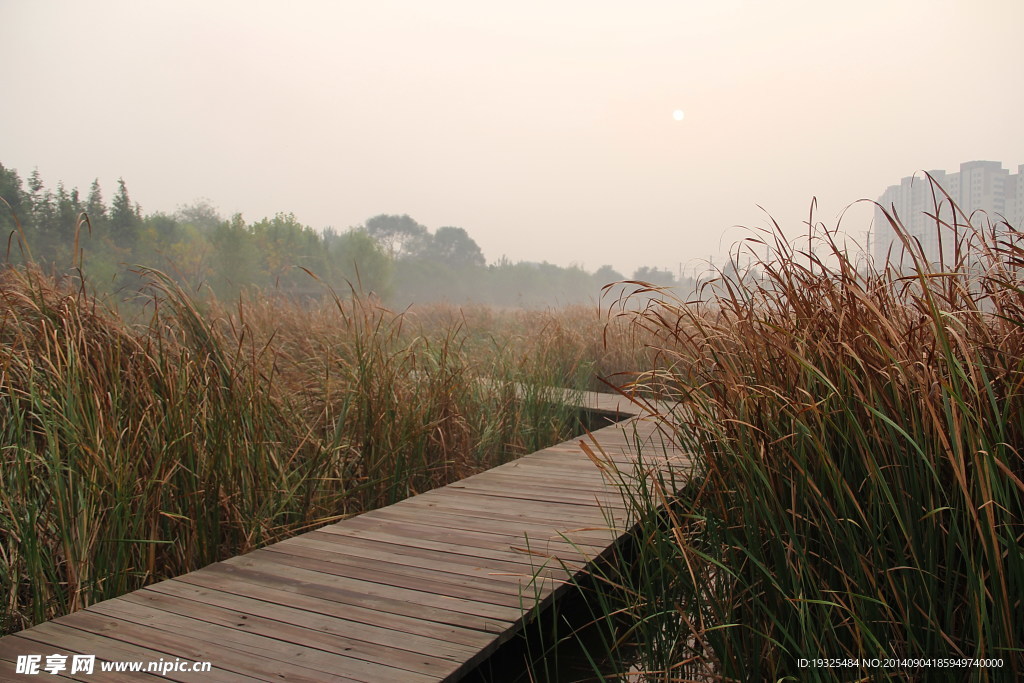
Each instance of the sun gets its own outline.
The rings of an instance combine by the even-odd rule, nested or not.
[[[684,118],[684,113],[681,109],[676,109],[672,115],[675,121],[682,121]]]

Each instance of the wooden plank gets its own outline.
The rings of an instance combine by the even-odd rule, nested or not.
[[[404,596],[376,595],[362,589],[362,585],[352,582],[348,586],[328,585],[319,582],[294,579],[290,572],[275,571],[267,562],[258,569],[235,564],[217,563],[201,570],[179,577],[175,580],[221,589],[227,578],[250,585],[244,589],[251,594],[262,594],[264,589],[268,588],[338,603],[338,613],[343,611],[342,605],[354,605],[378,610],[383,614],[397,614],[443,625],[450,625],[490,633],[498,633],[503,630],[505,622],[502,618],[488,617],[419,604],[406,599],[413,591],[406,591]]]
[[[480,474],[486,474],[490,472],[503,472],[521,470],[526,467],[535,468],[539,471],[550,472],[562,471],[580,476],[583,481],[591,481],[600,482],[609,480],[609,474],[598,467],[595,462],[581,452],[571,455],[562,453],[554,449],[551,453],[543,452],[511,461]],[[633,462],[623,463],[622,467],[632,466]]]
[[[124,662],[158,662],[163,659],[168,661],[175,657],[191,661],[211,661],[212,667],[211,672],[182,672],[170,671],[163,675],[142,672],[127,674],[128,678],[121,680],[155,680],[166,679],[188,683],[211,680],[228,683],[253,680],[253,677],[223,668],[213,660],[194,659],[183,655],[183,649],[168,653],[166,647],[159,649],[146,647],[138,642],[130,641],[77,627],[78,619],[75,626],[51,621],[20,633],[23,637],[56,643],[72,652],[79,651],[83,654],[97,654],[97,660]],[[107,680],[107,673],[98,679],[94,676],[83,680]],[[85,614],[87,620],[91,615],[85,612],[79,612],[74,615]]]
[[[532,478],[541,478],[554,481],[559,480],[570,479],[572,484],[569,491],[609,490],[617,492],[621,487],[621,480],[615,471],[603,471],[593,461],[586,459],[579,461],[559,460],[546,457],[544,458],[523,458],[453,483],[465,483],[491,479],[515,474],[528,480]]]
[[[395,655],[401,656],[407,653],[459,662],[477,650],[486,641],[478,638],[471,645],[444,638],[446,634],[435,628],[430,636],[412,633],[394,628],[362,623],[348,618],[350,610],[342,617],[299,608],[176,582],[161,582],[159,590],[144,589],[130,594],[130,599],[169,611],[248,629],[291,642],[316,644],[324,649],[371,661],[392,662]],[[264,627],[270,632],[263,633]]]
[[[252,617],[241,618],[225,612],[216,622],[161,609],[150,599],[108,600],[89,609],[96,613],[163,631],[182,632],[217,643],[220,647],[248,654],[260,660],[272,660],[290,667],[294,665],[321,673],[320,678],[340,671],[357,680],[367,681],[398,678],[423,683],[443,677],[455,668],[452,661],[394,650],[391,654],[391,665],[350,656],[358,642],[350,640],[340,644],[330,642],[338,638],[319,637],[313,632],[278,622],[264,621],[262,630],[259,621]],[[296,640],[281,637],[290,633]],[[270,629],[265,628],[267,623],[276,624]],[[211,611],[208,607],[205,613],[209,618]]]
[[[565,531],[559,531],[553,525],[519,523],[514,528],[500,520],[493,520],[482,517],[464,516],[439,512],[435,509],[417,509],[410,507],[390,507],[375,511],[376,514],[367,517],[376,521],[410,523],[457,532],[467,532],[492,536],[501,542],[511,545],[519,545],[528,537],[537,541],[553,541],[560,544],[567,542]],[[606,534],[600,537],[580,532],[578,545],[585,550],[603,550],[613,539]],[[571,525],[564,525],[566,531],[571,529]]]
[[[561,505],[568,512],[584,515],[592,514],[603,507],[599,504],[601,495],[622,500],[618,489],[612,490],[611,488],[595,491],[584,490],[575,496],[571,496],[567,493],[561,497],[546,496],[542,498],[532,499],[523,497],[514,503],[502,500],[502,493],[514,493],[517,486],[506,481],[512,474],[499,477],[502,481],[500,485],[487,479],[465,480],[451,484],[443,488],[430,491],[403,502],[418,500],[425,496],[427,500],[438,498],[447,498],[450,493],[470,489],[482,491],[492,491],[497,503],[510,506],[514,505],[525,512],[534,506],[543,507],[551,505]],[[602,506],[612,509],[621,509],[621,505]]]
[[[471,484],[514,480],[516,488],[534,487],[554,489],[566,494],[566,502],[576,496],[583,497],[588,504],[593,504],[595,495],[609,497],[613,500],[622,500],[623,484],[599,475],[589,478],[571,470],[557,469],[546,470],[544,466],[527,464],[516,468],[511,468],[493,473],[492,477],[477,479],[467,479],[457,483]]]
[[[422,522],[440,525],[450,528],[461,527],[486,528],[513,523],[517,524],[522,535],[516,543],[521,544],[524,539],[560,538],[587,555],[598,554],[610,544],[614,543],[622,533],[621,529],[614,528],[605,523],[597,523],[592,519],[573,524],[565,523],[560,531],[556,531],[554,527],[538,522],[530,523],[508,518],[513,516],[479,510],[467,510],[450,508],[442,513],[435,506],[428,507],[424,506],[420,509],[410,508],[400,511],[404,515],[416,515]]]
[[[374,518],[379,519],[405,519],[410,517],[421,520],[425,524],[438,525],[446,528],[473,529],[503,533],[517,542],[526,534],[534,538],[543,538],[547,535],[553,538],[563,539],[568,537],[585,546],[603,549],[621,533],[606,526],[587,524],[575,526],[564,522],[560,524],[540,521],[528,522],[522,519],[509,519],[499,513],[489,514],[485,510],[475,513],[468,513],[453,509],[440,510],[436,506],[418,505],[390,506]]]
[[[311,587],[272,575],[235,568],[226,572],[224,563],[218,563],[203,570],[187,574],[173,581],[202,585],[213,588],[247,595],[252,592],[252,587],[245,584],[252,583],[258,584],[260,597],[267,598],[270,589],[279,594],[293,594],[295,604],[308,597],[339,601],[339,608],[344,608],[346,617],[350,604],[368,607],[377,623],[384,625],[393,613],[419,618],[428,626],[453,625],[477,630],[490,635],[490,644],[481,648],[480,652],[489,651],[514,634],[514,628],[522,621],[502,622],[482,620],[448,610],[438,609],[412,604],[406,601],[370,596],[357,592],[334,590]],[[562,584],[546,583],[536,586],[527,580],[524,584],[525,595],[542,609],[549,603],[551,595],[562,588]]]
[[[94,671],[99,672],[103,661],[114,662],[158,661],[162,658],[169,659],[167,653],[147,649],[82,631],[51,621],[0,639],[0,650],[13,652],[17,654],[83,654],[97,656]],[[184,680],[193,681],[198,679],[199,674],[176,672],[168,672],[166,676],[145,672],[124,673],[114,672],[105,672],[101,680],[126,681],[154,681],[159,679]],[[74,680],[97,680],[94,675],[74,676]]]
[[[525,521],[551,521],[568,525],[586,525],[599,521],[607,525],[609,514],[616,528],[624,528],[629,516],[625,510],[600,510],[569,504],[535,501],[527,505],[515,500],[502,500],[462,489],[449,489],[435,496],[431,492],[403,501],[406,505],[413,506],[431,507],[440,510],[455,509],[478,512],[490,512]]]
[[[491,472],[506,470],[525,463],[544,463],[578,471],[583,474],[589,474],[600,480],[602,472],[582,450],[579,443],[570,445],[553,446],[549,449],[511,460],[486,471],[472,475],[477,478]],[[628,460],[623,458],[624,464],[631,464],[634,459],[630,456]],[[591,450],[597,452],[592,445]]]
[[[387,612],[374,605],[370,607],[348,603],[333,601],[276,588],[270,585],[259,585],[258,598],[254,595],[253,584],[230,575],[191,573],[175,579],[155,584],[147,589],[179,596],[191,590],[197,591],[213,604],[222,604],[225,595],[267,603],[275,609],[279,607],[290,607],[314,614],[376,627],[396,633],[400,637],[409,634],[453,644],[461,644],[471,648],[484,647],[493,637],[478,630],[426,621],[415,616],[401,615]],[[408,638],[407,647],[416,648],[421,641],[415,638]]]
[[[475,557],[483,561],[497,560],[523,565],[530,569],[542,568],[543,563],[538,561],[539,553],[547,551],[539,544],[534,545],[532,552],[528,554],[522,549],[527,539],[521,539],[519,543],[497,542],[494,537],[469,537],[468,532],[454,533],[414,524],[355,519],[350,524],[323,527],[318,532],[342,536],[369,538]],[[549,553],[546,557],[554,557]]]
[[[379,550],[384,549],[396,555],[422,557],[449,563],[454,571],[465,569],[475,570],[498,577],[559,578],[565,574],[559,565],[551,565],[547,558],[540,558],[521,550],[511,548],[505,554],[485,550],[479,552],[490,555],[499,555],[510,560],[474,556],[465,552],[465,548],[448,546],[434,542],[407,536],[365,531],[357,535],[346,533],[344,529],[316,532],[321,535],[307,537],[335,539],[345,547],[353,546]]]
[[[351,552],[355,549],[349,545],[332,547],[328,549],[312,547],[307,544],[291,544],[287,546],[276,544],[265,549],[266,552],[280,553],[329,563],[338,567],[353,567],[382,573],[380,580],[391,582],[403,580],[403,577],[422,577],[438,582],[447,583],[463,587],[469,587],[498,596],[509,596],[516,599],[520,597],[519,583],[490,577],[451,571],[451,563],[436,563],[428,568],[417,562],[402,562],[400,557],[382,552],[369,559],[363,552]]]
[[[563,488],[568,488],[577,492],[592,491],[608,492],[618,495],[622,486],[622,482],[599,471],[596,466],[588,462],[588,471],[581,471],[581,466],[576,465],[569,467],[558,465],[548,465],[540,463],[522,463],[516,462],[507,467],[488,471],[493,476],[478,478],[486,481],[496,476],[514,476],[523,482],[538,483],[551,485],[556,484]],[[477,478],[466,478],[463,482],[476,481]]]
[[[370,538],[401,543],[415,547],[428,548],[479,557],[483,559],[495,559],[520,563],[523,571],[538,570],[552,566],[557,567],[565,563],[582,566],[588,559],[576,552],[567,550],[560,556],[549,551],[546,543],[532,543],[527,538],[517,545],[507,544],[503,546],[493,542],[486,543],[479,539],[471,539],[469,544],[458,543],[456,534],[434,533],[427,527],[396,523],[386,524],[376,523],[366,524],[355,518],[352,524],[325,527],[319,531],[331,534]]]
[[[480,480],[475,482],[461,482],[449,485],[454,490],[460,490],[471,491],[496,498],[505,498],[525,501],[554,502],[592,508],[626,509],[626,505],[620,499],[616,499],[611,496],[601,496],[597,494],[562,495],[557,491],[541,487],[513,487],[507,483],[489,480],[485,481]]]
[[[504,549],[514,545],[521,545],[527,536],[538,543],[552,543],[556,548],[565,543],[564,539],[554,532],[550,526],[539,526],[537,534],[531,535],[522,530],[511,530],[507,528],[496,530],[485,528],[481,518],[480,526],[468,525],[439,525],[430,520],[428,513],[424,512],[422,520],[415,509],[379,509],[373,515],[367,514],[359,518],[365,528],[410,529],[426,538],[476,547]]]
[[[359,537],[332,536],[343,543],[321,541],[311,533],[291,540],[297,545],[309,546],[325,552],[344,553],[366,558],[372,561],[396,561],[413,568],[421,567],[436,573],[450,573],[505,585],[495,590],[511,590],[516,595],[527,581],[545,580],[553,576],[564,577],[563,570],[544,569],[536,570],[527,564],[509,563],[492,560],[485,565],[476,558],[433,549],[422,548]],[[286,551],[282,544],[276,544],[267,551]]]
[[[521,614],[521,608],[494,604],[451,595],[440,595],[412,584],[408,586],[392,586],[286,565],[280,560],[281,554],[251,553],[244,556],[236,557],[221,563],[228,566],[242,568],[267,575],[276,576],[300,585],[348,591],[357,591],[366,596],[404,601],[424,609],[432,609],[475,617],[493,622],[502,621],[515,621]]]
[[[498,466],[501,469],[520,462],[546,462],[554,465],[569,466],[577,466],[583,469],[590,468],[599,471],[592,459],[585,454],[580,442],[568,443],[553,447],[524,456]],[[603,439],[599,445],[586,441],[581,441],[590,448],[591,452],[603,462],[607,462],[623,469],[631,467],[635,461],[635,457],[629,450],[631,446],[617,441],[607,442]]]
[[[555,490],[536,487],[512,487],[502,482],[486,481],[454,485],[451,490],[469,492],[492,499],[495,505],[503,505],[520,507],[533,503],[568,505],[577,506],[574,511],[592,515],[598,520],[604,510],[620,510],[628,513],[628,508],[618,500],[612,501],[594,494],[589,496],[584,494],[577,497],[562,496]]]
[[[493,472],[488,478],[471,478],[449,485],[455,488],[484,487],[502,491],[513,491],[519,493],[540,494],[554,500],[570,502],[575,501],[594,506],[599,503],[611,507],[624,507],[620,490],[612,485],[586,486],[584,481],[572,486],[572,479],[565,477],[561,478],[537,476],[531,476],[527,473],[510,471],[508,472]],[[548,498],[531,498],[530,500],[544,500]]]
[[[30,681],[29,674],[17,672],[17,660],[20,655],[36,655],[41,657],[38,675],[46,680],[67,681],[78,680],[76,681],[96,680],[91,678],[86,678],[84,674],[69,675],[72,654],[92,654],[78,652],[65,646],[51,646],[14,634],[0,639],[0,680],[13,681]],[[65,672],[51,674],[45,671],[46,657],[53,654],[58,654],[68,656]],[[131,680],[140,680],[139,678],[129,679],[123,674],[115,674],[109,679],[118,683],[127,683]],[[147,680],[155,682],[155,678],[147,674]]]
[[[634,475],[632,468],[629,472],[605,471],[589,460],[585,463],[562,463],[549,460],[529,460],[527,461],[516,461],[488,471],[488,474],[499,475],[514,475],[522,477],[527,481],[533,479],[541,479],[551,482],[561,482],[568,480],[574,490],[586,491],[595,490],[619,493],[625,483],[632,482]],[[475,476],[460,481],[476,481]],[[492,477],[478,477],[484,480]]]
[[[632,452],[633,446],[625,443],[610,443],[603,440],[600,445],[588,442],[584,442],[589,448],[597,462],[610,467],[613,472],[626,473],[633,473],[636,459]],[[561,448],[552,448],[550,453],[541,452],[534,455],[539,457],[528,456],[502,465],[514,465],[521,462],[526,463],[547,465],[576,466],[583,468],[591,468],[598,473],[602,472],[593,459],[583,453],[581,445],[576,443],[572,448],[576,453],[571,453]]]
[[[256,645],[231,642],[227,643],[204,638],[204,630],[186,635],[101,614],[89,608],[68,616],[65,624],[80,630],[141,646],[193,661],[210,661],[215,669],[223,669],[259,680],[272,681],[286,681],[298,683],[321,683],[324,679],[324,672],[291,662],[286,662],[266,656]],[[338,680],[359,680],[346,676],[339,676]],[[270,639],[265,639],[267,646],[272,646]],[[122,601],[116,601],[122,606]]]
[[[554,472],[563,471],[567,473],[575,473],[587,480],[617,482],[620,475],[633,475],[635,466],[635,459],[631,458],[627,461],[608,460],[600,453],[596,449],[592,449],[602,465],[611,465],[615,467],[610,470],[601,469],[595,461],[581,453],[572,456],[566,455],[554,456],[548,453],[535,454],[541,457],[528,456],[514,460],[482,473],[493,472],[521,471],[526,468],[533,468],[540,472]]]
[[[24,674],[18,674],[16,662],[0,659],[0,680],[11,681],[27,681],[32,680]],[[65,681],[79,680],[84,681],[88,679],[77,677],[73,678],[60,675],[50,675],[40,668],[40,676],[47,676],[46,680]],[[42,663],[45,664],[45,657]]]
[[[270,552],[268,549],[247,554],[247,558],[264,560],[269,562],[380,585],[387,588],[400,587],[414,587],[418,591],[451,598],[458,598],[507,607],[521,607],[519,596],[480,588],[460,581],[438,581],[433,572],[415,571],[401,573],[390,571],[376,563],[372,567],[361,561],[347,562],[321,557],[313,558],[295,554]]]

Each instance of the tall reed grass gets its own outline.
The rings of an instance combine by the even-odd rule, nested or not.
[[[572,328],[578,318],[597,331],[601,322],[593,310],[566,315],[463,311],[439,305],[396,314],[368,295],[327,296],[321,305],[301,306],[266,293],[246,295],[233,304],[195,298],[157,271],[139,273],[150,282],[140,323],[130,321],[86,292],[82,282],[49,278],[36,269],[7,267],[0,276],[0,633],[13,631],[150,583],[457,479],[563,439],[576,427],[576,412],[553,401],[540,387],[581,385],[593,367],[589,345]],[[516,385],[536,388],[523,394]]]
[[[699,302],[675,300],[669,292],[630,318],[639,331],[657,337],[658,367],[637,378],[637,385],[672,402],[676,409],[652,416],[694,460],[691,482],[679,493],[653,479],[631,495],[644,523],[635,551],[602,577],[603,589],[590,597],[611,655],[638,680],[1019,680],[1024,673],[1024,241],[1017,229],[957,211],[955,224],[936,226],[956,242],[953,262],[931,263],[895,214],[885,215],[905,246],[908,268],[857,261],[828,230],[803,249],[776,232],[754,239],[757,275],[721,277]],[[995,667],[906,664],[916,658],[999,660]],[[857,664],[839,670],[813,666],[819,658],[849,659]]]

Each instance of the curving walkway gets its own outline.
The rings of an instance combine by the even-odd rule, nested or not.
[[[583,406],[624,420],[593,432],[591,438],[567,441],[458,482],[96,605],[0,639],[0,679],[7,680],[153,681],[453,681],[472,670],[566,588],[568,580],[625,538],[632,521],[619,492],[621,480],[605,471],[633,472],[637,444],[651,444],[642,454],[683,459],[664,447],[654,424],[636,418],[636,408],[620,397],[587,393]],[[103,673],[103,662],[159,662],[167,673]],[[39,676],[18,674],[18,655],[38,655]],[[75,654],[96,655],[92,673],[70,673]],[[49,663],[65,666],[54,676],[44,671],[50,655],[59,656]],[[193,662],[210,662],[210,672],[187,672]]]

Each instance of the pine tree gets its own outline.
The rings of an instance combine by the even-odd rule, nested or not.
[[[58,217],[60,234],[67,236],[72,235],[80,208],[78,205],[78,193],[76,189],[68,193],[63,182],[58,182],[56,197],[57,213]]]
[[[7,169],[0,163],[0,199],[4,200],[0,204],[0,241],[4,246],[4,250],[0,255],[6,252],[6,246],[9,235],[15,230],[16,225],[15,220],[22,220],[27,197],[22,187],[22,180],[15,169]]]
[[[28,211],[20,218],[34,258],[42,262],[52,262],[54,258],[54,250],[56,242],[57,214],[56,203],[53,193],[45,190],[45,186],[37,167],[32,172],[28,179]]]
[[[41,176],[37,168],[35,168],[30,175],[28,180],[28,184],[31,195],[34,197],[40,193],[44,186]]]
[[[107,210],[103,200],[100,185],[98,179],[94,179],[86,203],[85,210],[94,229],[106,224]]]
[[[63,183],[59,181],[56,197],[57,242],[56,246],[57,260],[66,264],[72,264],[74,256],[73,251],[75,229],[77,225],[78,217],[83,208],[80,204],[77,188],[68,193]]]
[[[133,205],[128,193],[125,181],[121,177],[118,181],[118,190],[112,202],[109,220],[110,234],[118,246],[132,248],[136,243],[141,222],[140,212],[137,205]]]

